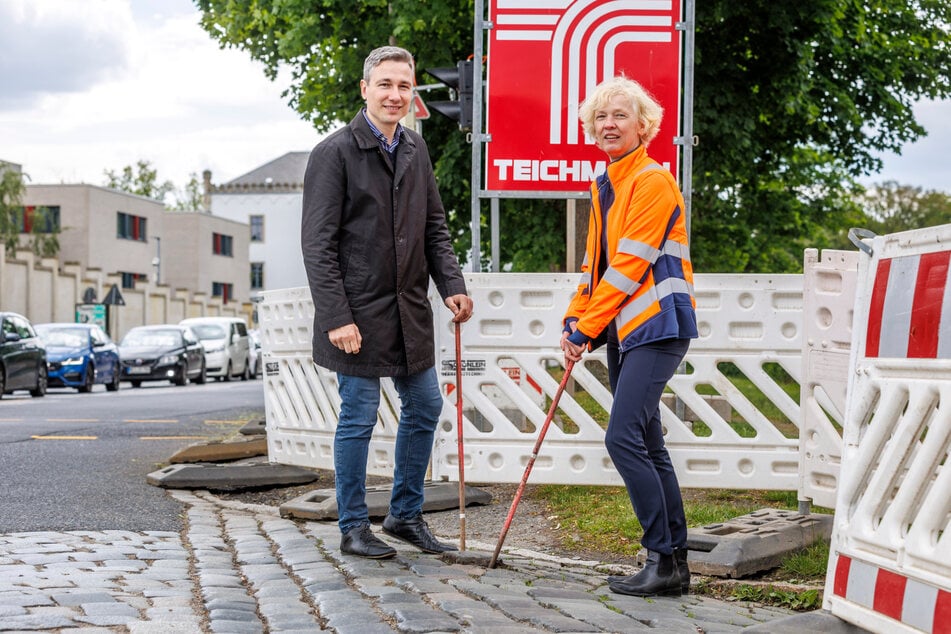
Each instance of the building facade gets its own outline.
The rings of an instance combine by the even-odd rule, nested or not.
[[[57,256],[60,266],[71,263],[120,277],[122,288],[132,289],[138,284],[168,285],[191,293],[220,298],[226,302],[249,302],[248,259],[248,225],[203,213],[166,211],[161,201],[89,184],[64,184],[59,185],[27,185],[22,202],[26,219],[42,209],[44,218],[55,218],[59,228],[59,250]]]
[[[211,172],[204,172],[205,191],[212,215],[248,225],[248,280],[252,298],[258,291],[308,286],[300,245],[300,234],[303,182],[309,152],[290,152],[224,184],[215,186],[211,184]]]

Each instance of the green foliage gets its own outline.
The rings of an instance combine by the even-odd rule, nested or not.
[[[19,231],[17,221],[17,214],[21,207],[22,198],[25,191],[24,177],[20,172],[8,167],[6,163],[0,162],[0,238],[6,249],[7,254],[11,254],[16,250],[19,240]]]
[[[692,252],[697,270],[708,272],[780,272],[801,270],[803,246],[850,248],[845,240],[848,227],[864,225],[855,199],[859,192],[854,179],[882,168],[875,152],[896,151],[925,132],[914,119],[911,105],[916,99],[948,96],[951,50],[948,46],[947,25],[951,20],[951,3],[937,0],[880,0],[856,3],[846,0],[809,0],[794,3],[718,1],[697,5],[695,131],[701,141],[694,154],[693,240]]]
[[[747,601],[788,608],[797,611],[809,611],[819,609],[822,603],[823,593],[819,587],[801,592],[796,590],[787,590],[768,585],[764,586],[743,584],[736,587],[729,598],[734,600]]]
[[[883,234],[951,223],[951,195],[935,190],[922,191],[922,188],[899,184],[893,181],[887,181],[869,189],[862,199],[869,222],[864,226],[877,234]]]
[[[0,241],[4,246],[8,255],[12,255],[21,245],[20,227],[24,214],[29,212],[21,205],[25,189],[25,177],[21,172],[11,169],[7,163],[0,161]],[[44,206],[28,210],[32,215],[33,221],[26,246],[38,257],[55,257],[59,251],[59,226],[49,233],[43,232],[50,210]]]
[[[128,165],[122,168],[118,173],[112,170],[105,170],[104,173],[107,178],[106,187],[157,200],[164,202],[166,195],[174,191],[174,185],[170,180],[159,183],[157,171],[151,167],[150,161],[139,160],[134,168]]]
[[[175,201],[171,208],[176,211],[195,212],[202,210],[203,206],[203,194],[202,185],[198,180],[196,173],[190,173],[190,179],[183,189],[177,190],[174,195]]]
[[[790,2],[710,0],[697,6],[694,123],[700,142],[694,153],[692,212],[692,256],[697,272],[792,272],[801,270],[803,247],[850,249],[847,228],[868,224],[857,201],[862,191],[855,179],[880,170],[879,151],[895,151],[925,134],[913,115],[912,104],[920,98],[943,98],[951,94],[951,53],[946,29],[951,20],[951,4],[943,0],[809,0]],[[237,47],[264,64],[265,74],[274,80],[282,66],[291,70],[291,84],[284,93],[291,105],[323,132],[351,119],[360,106],[359,84],[364,56],[374,47],[388,43],[403,46],[416,55],[418,68],[450,66],[472,54],[473,3],[469,0],[197,0],[203,28],[224,47]],[[505,270],[563,271],[565,258],[563,202],[512,199],[501,202],[501,260]],[[471,152],[453,121],[435,116],[424,127],[458,252],[463,258],[469,250]],[[482,254],[488,254],[487,202],[481,206]]]
[[[103,184],[109,188],[146,197],[163,202],[168,210],[193,212],[202,210],[203,198],[202,186],[195,173],[191,173],[189,181],[182,189],[178,189],[171,180],[159,182],[157,170],[151,167],[151,161],[139,160],[134,167],[128,165],[123,167],[120,172],[109,170],[103,171],[108,180]]]

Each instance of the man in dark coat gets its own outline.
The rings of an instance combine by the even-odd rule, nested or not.
[[[335,479],[342,552],[373,558],[389,558],[397,552],[371,532],[365,499],[368,450],[380,400],[380,377],[391,376],[401,398],[401,412],[395,448],[395,468],[389,512],[383,523],[383,532],[433,554],[456,548],[435,540],[422,516],[423,488],[437,422],[443,403],[435,367],[433,316],[428,297],[430,277],[458,323],[470,319],[473,310],[451,241],[426,144],[420,135],[400,125],[413,100],[414,66],[410,52],[389,45],[372,51],[365,61],[361,92],[367,104],[348,125],[336,131],[313,149],[305,174],[302,221],[302,252],[314,305],[313,356],[315,363],[337,373],[341,407],[334,440]]]

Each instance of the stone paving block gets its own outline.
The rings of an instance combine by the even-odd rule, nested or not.
[[[833,516],[824,514],[802,515],[793,511],[773,509],[763,509],[725,522],[688,530],[688,561],[691,571],[706,575],[739,578],[777,567],[785,557],[822,539],[828,540],[831,536]],[[646,555],[639,554],[638,559],[642,561]]]
[[[315,520],[337,520],[338,516],[334,489],[318,489],[282,504],[279,508],[281,516]],[[423,512],[436,511],[458,508],[459,504],[458,483],[427,483],[424,487],[424,497]],[[366,502],[371,519],[382,519],[388,512],[391,493],[391,486],[375,486],[366,488]],[[464,493],[466,506],[491,504],[492,500],[491,494],[475,487],[466,486]]]

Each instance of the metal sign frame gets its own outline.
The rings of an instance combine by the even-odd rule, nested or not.
[[[588,197],[587,191],[492,191],[483,189],[483,143],[491,142],[491,137],[485,129],[483,108],[484,90],[482,81],[485,46],[485,32],[494,28],[494,24],[486,18],[485,0],[474,0],[473,59],[474,63],[473,76],[478,79],[473,85],[473,130],[470,136],[472,148],[471,181],[472,185],[470,230],[472,238],[471,257],[471,271],[478,272],[481,268],[481,199],[486,198],[492,200],[491,223],[493,251],[497,251],[498,223],[498,200],[502,198],[553,199],[584,199]],[[682,147],[680,154],[681,166],[679,178],[685,201],[688,232],[690,227],[692,152],[692,146],[696,143],[693,133],[693,79],[695,12],[695,0],[682,0],[683,20],[675,24],[675,30],[684,32],[682,63],[683,71],[681,95],[681,136],[674,137],[674,144]]]

